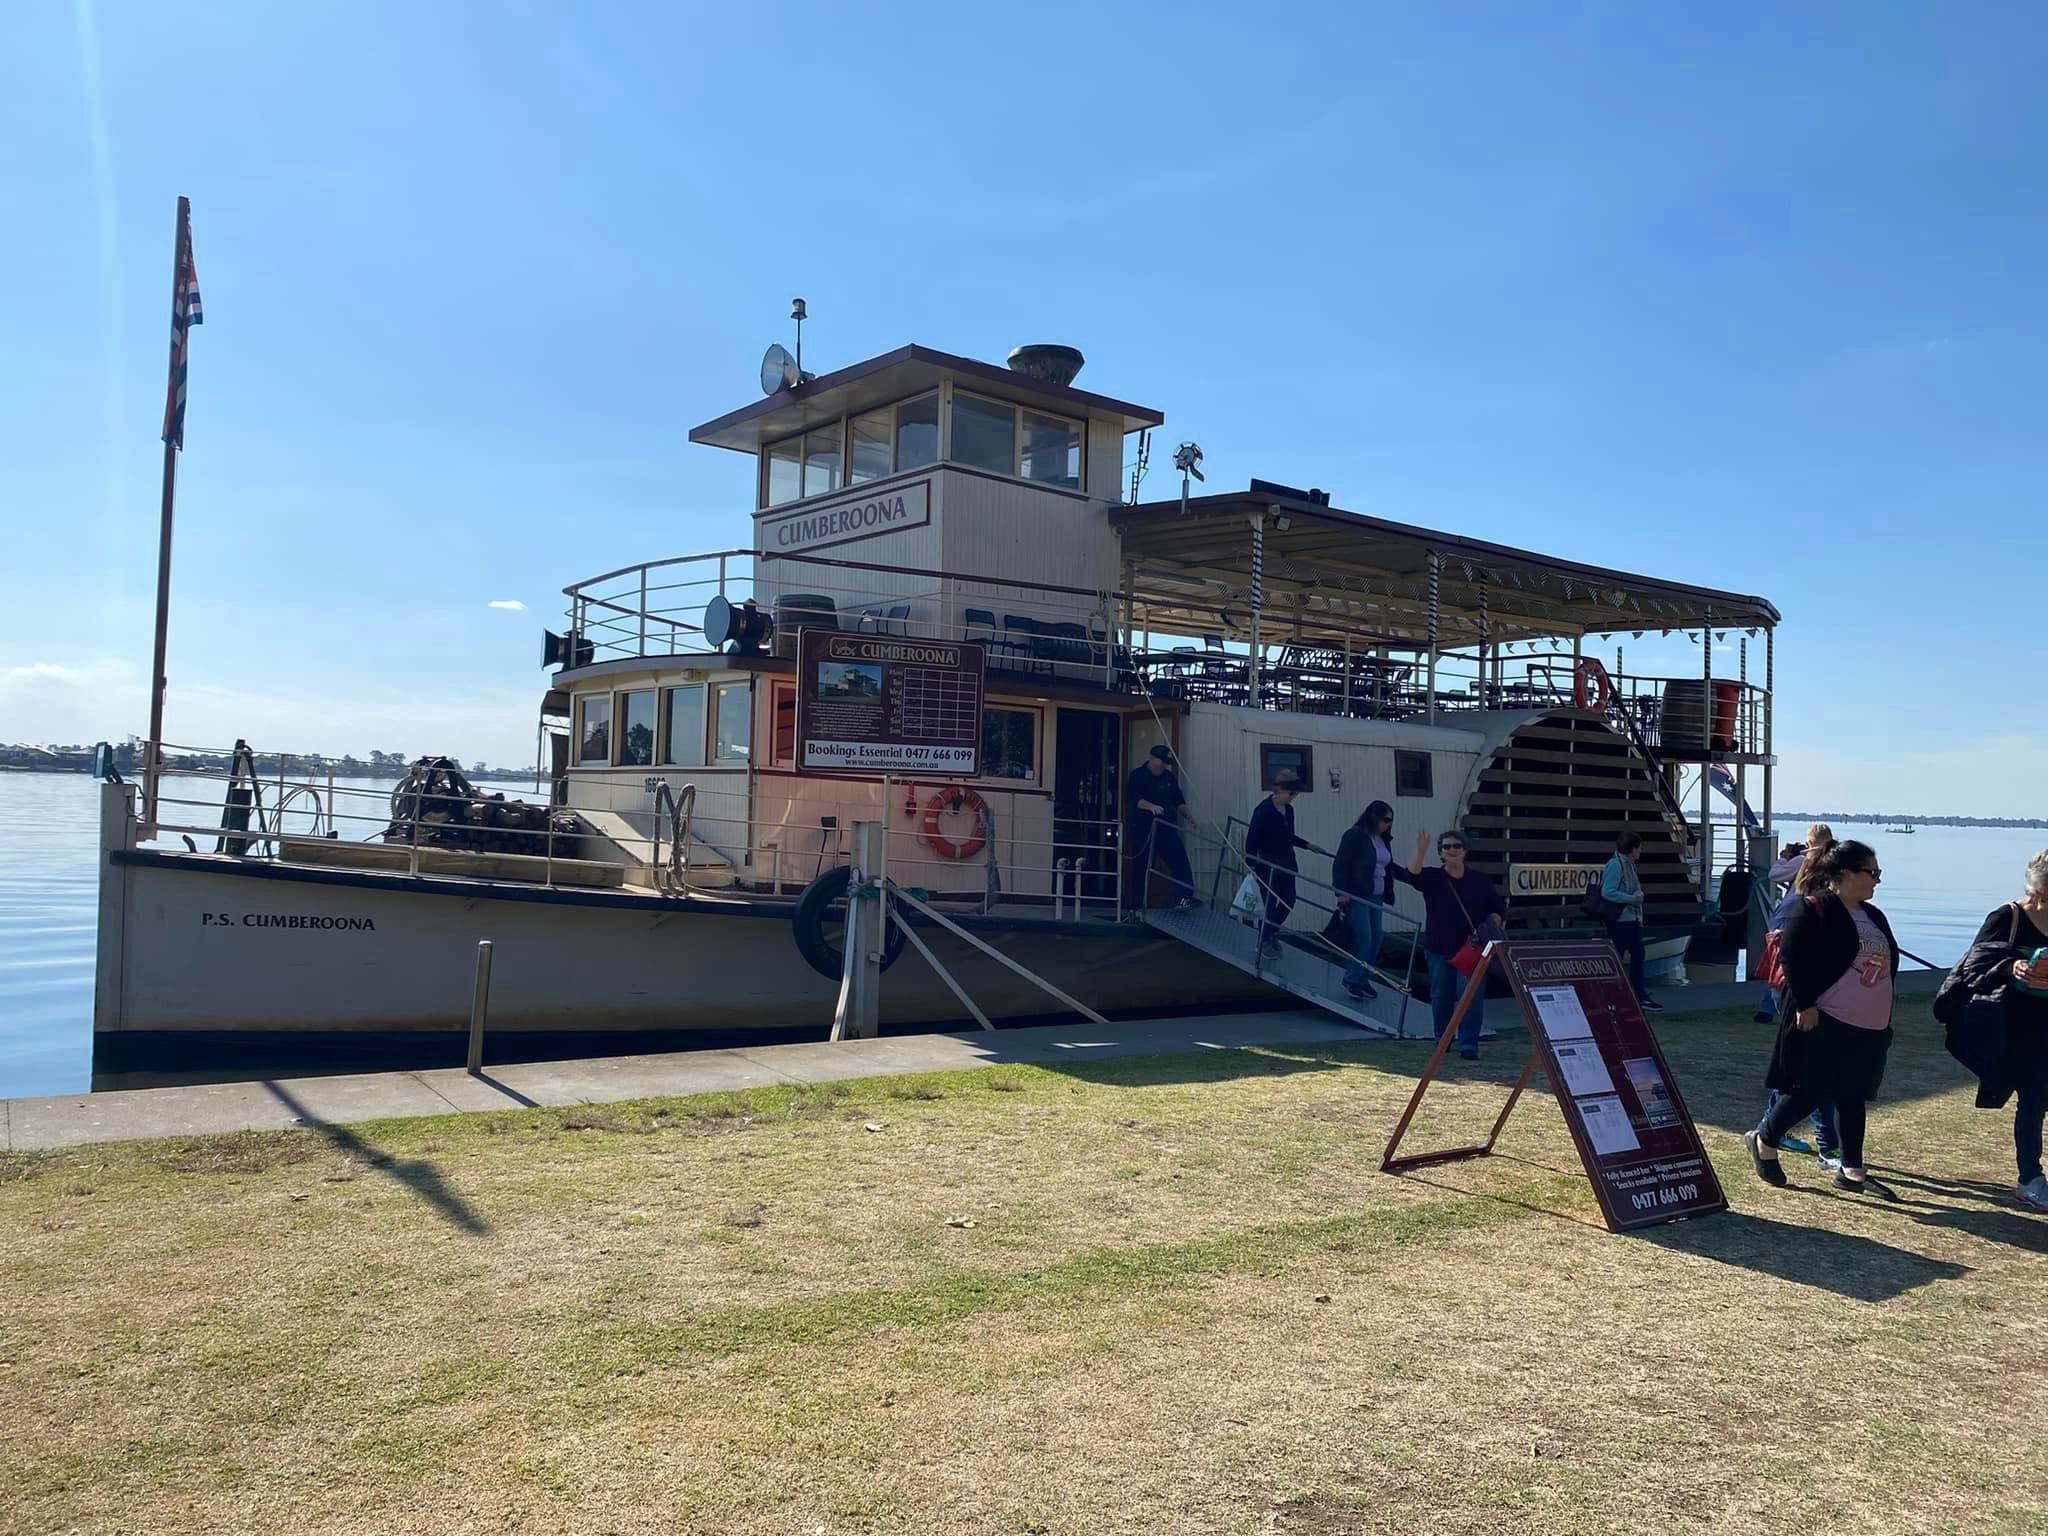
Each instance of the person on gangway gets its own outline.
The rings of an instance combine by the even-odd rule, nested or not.
[[[1158,743],[1128,778],[1125,797],[1126,821],[1134,857],[1133,906],[1148,907],[1150,878],[1156,861],[1163,858],[1174,893],[1173,910],[1189,910],[1196,906],[1190,861],[1178,828],[1178,815],[1186,800],[1173,770],[1170,748]]]
[[[1297,865],[1295,850],[1302,847],[1329,857],[1327,850],[1295,834],[1293,804],[1300,787],[1300,777],[1293,769],[1283,768],[1274,773],[1270,794],[1253,810],[1243,845],[1246,861],[1264,892],[1264,919],[1261,925],[1259,953],[1261,959],[1276,959],[1279,954],[1278,935],[1297,901]]]

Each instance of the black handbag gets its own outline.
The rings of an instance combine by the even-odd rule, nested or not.
[[[1615,921],[1624,909],[1620,905],[1604,897],[1602,890],[1604,873],[1588,882],[1580,905],[1583,913],[1605,923]]]

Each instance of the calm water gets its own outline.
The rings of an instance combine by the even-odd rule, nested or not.
[[[83,775],[0,773],[0,1097],[83,1091],[89,1086],[96,903],[96,783]],[[1989,908],[2017,894],[2025,860],[2048,841],[2048,833],[2032,830],[1922,828],[1915,836],[1886,835],[1880,828],[1840,829],[1875,846],[1885,875],[1879,898],[1904,946],[1940,965],[1957,959]]]

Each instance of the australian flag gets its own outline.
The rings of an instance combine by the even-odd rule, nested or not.
[[[169,377],[162,440],[181,451],[184,445],[189,328],[203,323],[203,313],[190,234],[189,207],[182,198],[177,236]]]

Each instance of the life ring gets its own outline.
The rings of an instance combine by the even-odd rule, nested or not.
[[[937,792],[926,802],[920,835],[939,857],[950,859],[967,859],[982,851],[987,843],[980,830],[986,807],[982,798],[972,789]],[[964,809],[975,817],[976,832],[957,843],[940,830],[940,816],[949,809]]]
[[[1613,694],[1612,680],[1601,662],[1593,657],[1581,657],[1573,666],[1573,705],[1579,709],[1590,709],[1603,714],[1608,710]],[[1589,701],[1589,682],[1592,696]]]

